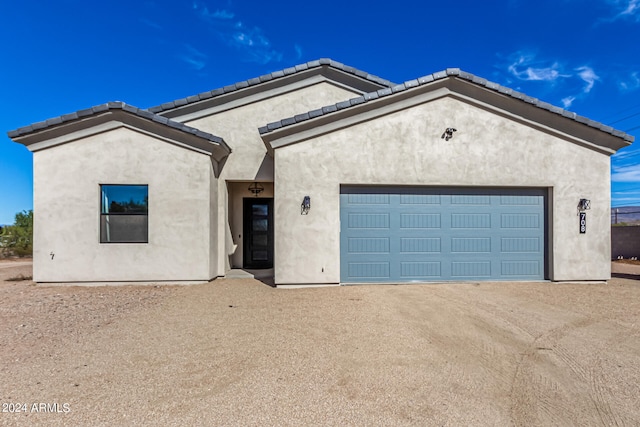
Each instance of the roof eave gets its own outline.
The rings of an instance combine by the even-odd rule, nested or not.
[[[13,140],[24,145],[31,151],[37,151],[77,139],[81,136],[97,132],[108,127],[103,126],[107,123],[114,122],[174,141],[187,148],[191,148],[208,154],[220,161],[230,154],[231,149],[222,138],[216,136],[137,108],[120,102],[112,102],[62,116],[8,132],[8,136]]]
[[[282,87],[317,75],[324,76],[328,81],[332,81],[350,88],[356,92],[365,93],[394,85],[394,83],[376,76],[332,60],[324,58],[278,71],[202,93],[173,101],[149,108],[150,112],[169,117],[176,117],[181,116],[214,106]]]
[[[477,99],[487,102],[495,108],[510,112],[512,116],[521,117],[531,123],[540,123],[597,145],[602,145],[604,149],[614,152],[631,144],[635,137],[554,106],[458,69],[448,69],[442,71],[345,101],[265,125],[258,130],[265,141],[272,141],[286,136],[289,140],[294,133],[306,131],[310,128],[357,114],[362,111],[367,111],[405,99],[417,94],[443,87],[447,87],[451,92],[466,95],[469,100]],[[279,135],[268,135],[275,132]]]

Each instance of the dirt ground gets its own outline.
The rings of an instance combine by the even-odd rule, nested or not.
[[[274,289],[256,280],[226,279],[195,286],[60,287],[36,286],[28,280],[6,281],[31,275],[31,264],[3,260],[0,265],[0,425],[184,426],[353,425],[489,425],[640,426],[640,278],[638,265],[615,266],[616,277],[606,284],[506,283],[363,286],[299,289]]]

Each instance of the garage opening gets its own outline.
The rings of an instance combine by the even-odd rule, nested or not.
[[[440,281],[475,281],[544,280],[546,275],[546,261],[547,241],[546,234],[547,188],[471,188],[342,186],[340,195],[341,211],[341,283],[386,283]]]

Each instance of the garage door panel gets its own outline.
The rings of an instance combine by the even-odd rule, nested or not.
[[[425,204],[433,205],[437,205],[441,204],[441,196],[438,194],[400,194],[400,205]]]
[[[451,205],[491,205],[492,200],[490,195],[467,195],[469,194],[461,195],[457,195],[453,194],[455,195],[451,195]]]
[[[454,253],[491,253],[491,237],[457,237],[451,239],[451,252]]]
[[[416,254],[437,253],[441,253],[441,238],[437,237],[411,237],[407,238],[403,237],[400,240],[400,252],[404,254]]]
[[[540,196],[520,195],[500,195],[500,205],[519,206],[523,206],[542,205],[543,200]]]
[[[491,261],[487,260],[485,261],[453,261],[451,264],[451,277],[460,279],[491,278]]]
[[[545,278],[545,189],[486,189],[452,188],[342,187],[341,192],[341,282],[394,282],[448,280],[537,280]]]
[[[505,276],[509,276],[524,277],[528,276],[532,278],[537,278],[541,274],[542,270],[542,266],[540,261],[534,260],[529,260],[515,261],[501,261],[501,275]]]
[[[539,237],[501,237],[501,252],[506,253],[539,253],[543,245],[542,239]]]
[[[426,262],[400,262],[400,275],[403,279],[410,280],[427,280],[441,277],[441,261],[436,261]]]
[[[522,228],[528,228],[539,229],[540,227],[541,219],[539,214],[515,213],[501,214],[501,229]]]
[[[350,254],[367,253],[390,254],[390,237],[352,237],[348,239],[348,250]]]
[[[451,216],[451,228],[466,228],[483,229],[487,229],[491,228],[491,215],[488,213],[452,213]]]
[[[352,262],[348,264],[349,277],[356,279],[380,281],[390,279],[390,262]]]
[[[348,199],[349,203],[353,205],[388,205],[390,197],[388,194],[349,194]]]
[[[350,229],[388,229],[390,225],[390,215],[387,213],[350,213],[348,217],[348,225]]]
[[[400,213],[400,228],[405,229],[437,229],[441,228],[441,215],[437,213]]]

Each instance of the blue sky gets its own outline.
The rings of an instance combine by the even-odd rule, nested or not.
[[[45,1],[24,0],[3,2],[0,26],[0,100],[0,224],[12,224],[15,213],[32,207],[32,156],[27,149],[6,137],[6,131],[105,102],[119,100],[143,108],[202,92],[325,56],[398,83],[450,67],[457,67],[637,136],[640,132],[640,0],[495,0],[487,2],[464,0],[449,2],[425,0],[384,2],[332,0],[307,3],[294,2],[186,0],[182,1],[153,0],[92,2],[71,0]],[[640,142],[612,157],[612,206],[640,205]]]

